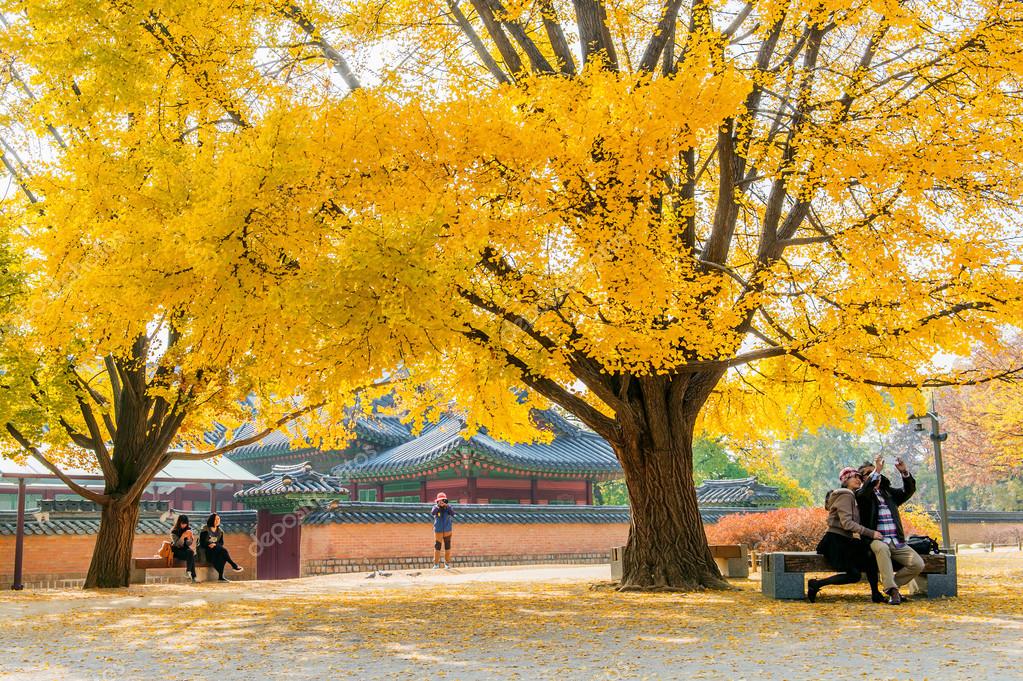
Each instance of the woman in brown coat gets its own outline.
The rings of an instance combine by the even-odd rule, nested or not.
[[[841,488],[831,491],[826,498],[825,506],[828,511],[828,529],[816,549],[839,574],[820,580],[810,579],[808,583],[807,597],[810,602],[815,602],[818,593],[824,586],[857,583],[861,578],[861,572],[866,572],[874,602],[884,602],[885,598],[878,589],[878,571],[877,564],[869,547],[869,540],[877,538],[879,533],[862,525],[859,520],[859,512],[854,493],[862,484],[862,479],[855,468],[847,467],[839,473]]]

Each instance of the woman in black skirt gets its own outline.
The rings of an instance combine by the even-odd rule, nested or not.
[[[200,532],[199,551],[199,558],[214,567],[218,574],[218,581],[223,582],[231,581],[223,576],[225,565],[230,564],[235,572],[239,572],[243,569],[234,562],[224,544],[224,534],[222,529],[220,516],[216,513],[212,513],[208,518],[206,524]]]
[[[839,480],[842,487],[829,493],[826,499],[825,506],[828,511],[828,529],[816,549],[839,574],[821,580],[809,579],[807,597],[810,602],[815,602],[818,593],[824,586],[855,583],[860,580],[862,571],[866,573],[874,602],[884,602],[885,598],[878,589],[878,567],[869,546],[869,541],[880,537],[880,533],[860,524],[858,506],[853,492],[862,485],[862,479],[855,468],[847,467],[840,472]]]

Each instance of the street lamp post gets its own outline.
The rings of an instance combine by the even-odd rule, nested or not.
[[[948,519],[941,447],[941,443],[947,439],[948,433],[940,433],[940,425],[938,416],[934,413],[933,408],[923,416],[911,415],[909,421],[915,424],[915,431],[924,432],[923,419],[929,419],[931,426],[929,436],[933,444],[938,490],[939,513],[942,537],[942,549],[945,553],[951,551],[950,535],[948,523]]]

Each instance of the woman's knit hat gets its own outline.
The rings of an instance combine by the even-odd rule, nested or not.
[[[854,475],[858,475],[858,469],[851,467],[846,467],[841,470],[839,474],[839,478],[840,484],[844,485],[847,480]]]

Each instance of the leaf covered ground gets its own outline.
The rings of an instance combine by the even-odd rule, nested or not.
[[[933,601],[919,599],[898,608],[870,604],[863,584],[826,591],[819,603],[769,601],[760,594],[757,581],[738,580],[734,591],[685,594],[623,594],[593,586],[607,576],[607,566],[524,568],[385,576],[345,575],[281,582],[150,586],[102,593],[44,592],[0,595],[0,645],[6,652],[0,662],[0,679],[45,679],[90,680],[152,677],[182,679],[438,678],[567,679],[812,679],[831,677],[878,679],[1019,679],[1023,663],[1023,552],[1005,552],[960,555],[960,599]]]

